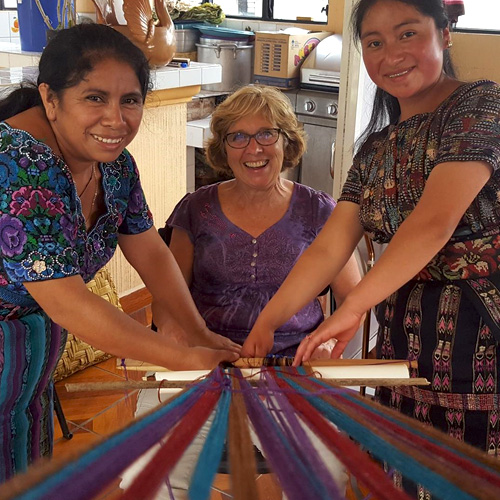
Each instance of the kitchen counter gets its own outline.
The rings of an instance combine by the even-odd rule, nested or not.
[[[151,70],[151,76],[153,87],[153,91],[177,89],[187,87],[198,86],[220,82],[222,77],[222,69],[220,65],[207,63],[191,62],[187,68],[163,67]],[[5,86],[17,84],[24,80],[36,80],[37,70],[36,64],[32,64],[20,66],[0,68],[0,86]],[[199,92],[199,89],[189,95],[191,97]],[[0,46],[5,45],[15,45],[3,43]],[[0,55],[2,54],[0,47]]]

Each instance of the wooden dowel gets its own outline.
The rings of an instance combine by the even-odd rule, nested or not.
[[[66,392],[108,391],[114,391],[140,389],[176,388],[183,388],[190,384],[197,383],[193,380],[182,380],[170,381],[166,380],[160,381],[153,380],[151,381],[131,381],[101,382],[79,383],[65,383]]]
[[[81,383],[70,383],[64,384],[67,392],[107,391],[115,391],[137,389],[183,388],[188,385],[196,383],[196,381],[178,380],[180,381],[170,381],[165,380],[161,381],[128,381]],[[336,379],[320,378],[333,385],[342,386],[367,386],[371,387],[382,386],[392,386],[429,385],[429,381],[424,378],[387,378],[383,379],[363,378],[342,378]],[[253,385],[253,380],[248,381]]]
[[[396,360],[366,359],[318,359],[304,363],[304,366],[309,367],[340,366],[365,366],[397,364],[404,364],[413,368],[418,368],[418,361]],[[124,368],[121,364],[117,364],[117,368],[123,368],[129,370],[149,371],[156,372],[156,371],[165,372],[169,370],[164,367],[149,364],[131,359],[126,359]],[[232,364],[240,368],[258,368],[264,365],[264,358],[241,358]]]
[[[365,366],[382,365],[403,364],[410,367],[417,368],[418,366],[418,361],[398,360],[367,359],[318,359],[317,360],[313,360],[304,363],[304,366],[318,367],[339,366]]]

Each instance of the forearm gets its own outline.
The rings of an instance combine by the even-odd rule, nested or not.
[[[491,176],[491,168],[487,163],[471,162],[457,162],[455,163],[444,163],[435,167],[428,179],[422,196],[416,207],[401,225],[377,263],[346,299],[359,312],[365,312],[370,308],[379,303],[419,273],[428,263],[448,242],[467,209]]]
[[[171,369],[182,369],[185,352],[185,347],[177,346],[143,326],[100,297],[87,290],[79,277],[67,278],[73,282],[66,284],[62,294],[56,279],[53,284],[49,282],[29,284],[26,286],[35,299],[40,303],[51,319],[83,340],[94,346],[119,357],[138,359]],[[78,303],[78,307],[73,306]]]
[[[453,234],[454,226],[446,221],[432,221],[414,212],[401,226],[375,265],[365,276],[361,281],[348,295],[346,299],[360,314],[365,312],[385,299],[418,274],[443,247]]]
[[[120,245],[127,259],[138,272],[153,297],[155,320],[156,326],[161,326],[164,318],[172,318],[187,332],[204,330],[206,326],[205,322],[198,312],[192,298],[184,277],[177,264],[171,252],[161,239],[156,232],[142,235],[130,236],[120,236]]]
[[[336,306],[339,307],[344,301],[347,296],[361,280],[361,276],[357,260],[354,255],[352,255],[342,270],[334,279],[330,285],[335,301]]]
[[[337,207],[323,229],[313,243],[302,255],[290,273],[273,298],[264,309],[258,319],[256,325],[265,329],[270,329],[274,330],[283,324],[298,311],[317,296],[342,270],[350,258],[363,232],[358,220],[358,207],[351,203],[341,203]]]
[[[164,261],[158,268],[153,279],[144,278],[145,283],[153,297],[153,312],[156,326],[161,327],[164,321],[170,322],[173,319],[187,332],[204,330],[206,326],[205,322],[198,311],[183,276],[170,252],[168,252],[167,261]]]

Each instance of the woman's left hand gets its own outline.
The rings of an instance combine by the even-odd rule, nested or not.
[[[241,357],[253,358],[256,357],[265,357],[272,350],[274,343],[274,332],[257,330],[255,326],[254,326],[244,343],[241,352]]]

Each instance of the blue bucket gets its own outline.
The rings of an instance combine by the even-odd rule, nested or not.
[[[49,28],[45,23],[41,14],[36,4],[35,0],[19,0],[17,5],[21,50],[31,52],[41,52],[47,43],[47,39],[46,34]],[[53,28],[57,27],[58,22],[57,17],[57,6],[58,0],[39,0],[45,14],[49,18]]]

